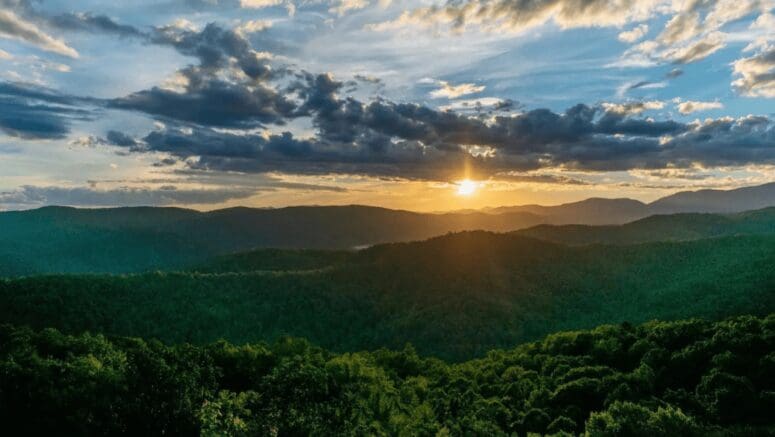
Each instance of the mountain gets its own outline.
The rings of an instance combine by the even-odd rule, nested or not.
[[[495,214],[525,212],[544,217],[547,223],[556,224],[579,224],[596,225],[625,223],[648,216],[650,212],[648,205],[636,200],[628,199],[615,199],[592,198],[581,201],[554,206],[531,205],[491,208],[485,211]]]
[[[485,210],[491,213],[516,212],[527,212],[544,217],[546,224],[563,225],[567,224],[604,225],[622,224],[650,216],[683,213],[732,213],[760,209],[775,206],[775,183],[730,190],[708,190],[680,192],[657,200],[648,204],[630,199],[612,199],[590,198],[582,201],[553,206],[528,205],[491,208]]]
[[[656,215],[622,225],[593,226],[581,225],[540,225],[513,232],[520,235],[573,245],[590,244],[627,244],[664,241],[677,241],[740,235],[766,235],[775,234],[775,207],[760,210],[731,214],[709,214],[691,213],[667,215]]]
[[[649,204],[650,214],[670,214],[688,212],[728,213],[759,209],[775,206],[775,182],[763,185],[729,190],[704,190],[678,193],[663,198]]]
[[[162,272],[131,275],[81,275],[47,276],[0,280],[0,323],[59,328],[69,333],[94,332],[159,339],[171,343],[206,343],[223,338],[238,343],[277,339],[285,335],[300,336],[338,352],[402,347],[411,342],[421,353],[457,360],[480,356],[492,348],[513,346],[560,330],[590,328],[603,323],[639,322],[697,317],[716,319],[739,314],[765,314],[775,311],[775,236],[739,236],[692,241],[621,245],[568,246],[512,234],[498,234],[478,231],[446,235],[421,242],[384,244],[360,251],[279,251],[274,248],[218,258],[189,272]]]
[[[264,247],[291,248],[345,249],[387,242],[419,240],[451,232],[479,229],[503,232],[542,223],[543,219],[531,213],[519,212],[502,214],[470,213],[427,214],[360,206],[317,206],[274,209],[234,208],[205,212],[174,208],[141,208],[79,209],[63,207],[48,207],[35,210],[0,213],[0,275],[27,275],[40,273],[95,272],[123,273],[157,269],[176,269],[199,263],[214,256]]]
[[[773,218],[766,213],[758,224],[734,217],[698,215],[643,219],[654,215],[686,211],[739,211],[753,207],[775,205],[775,183],[730,191],[706,191],[678,194],[647,204],[629,199],[592,199],[556,206],[532,205],[446,213],[420,213],[365,206],[310,206],[273,209],[233,208],[204,212],[175,208],[132,208],[80,209],[64,207],[46,207],[35,210],[0,213],[0,276],[14,276],[44,273],[122,273],[189,268],[217,256],[260,248],[348,250],[389,242],[418,241],[452,232],[475,230],[502,232],[514,231],[541,225],[587,225],[610,226],[602,228],[575,227],[557,228],[544,226],[524,231],[524,235],[574,244],[596,242],[619,243],[686,239],[747,233],[771,233]],[[620,229],[611,226],[635,222]]]

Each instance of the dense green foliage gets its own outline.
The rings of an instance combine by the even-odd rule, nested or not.
[[[223,338],[238,343],[272,341],[284,335],[302,337],[336,352],[401,347],[409,341],[420,353],[458,361],[479,356],[494,348],[507,348],[561,330],[591,328],[600,324],[700,317],[715,319],[742,314],[767,314],[775,310],[775,237],[738,237],[675,243],[653,243],[640,245],[569,247],[513,235],[473,232],[445,236],[422,242],[379,246],[359,252],[261,251],[223,258],[198,269],[214,273],[154,273],[124,276],[95,275],[35,277],[0,281],[0,322],[63,329],[66,333],[95,332],[159,339],[167,343],[191,342],[202,344]]]
[[[693,320],[674,322],[651,322],[636,328],[628,324],[603,326],[590,331],[564,332],[506,351],[492,351],[482,359],[455,364],[418,356],[413,349],[335,354],[313,346],[304,341],[285,338],[274,343],[237,346],[222,342],[201,346],[165,346],[158,342],[84,334],[73,338],[50,329],[39,331],[0,326],[0,416],[5,432],[29,435],[103,435],[107,434],[164,435],[499,435],[537,433],[564,435],[583,433],[592,436],[637,436],[772,435],[775,425],[775,314],[764,318],[740,317],[716,323]]]

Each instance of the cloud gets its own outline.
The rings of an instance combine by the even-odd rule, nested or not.
[[[623,115],[639,114],[647,110],[658,110],[664,108],[664,102],[658,101],[636,101],[638,102],[616,103],[603,103],[602,105],[608,112]],[[636,86],[640,84],[636,84],[629,88],[630,89],[647,86],[647,84]]]
[[[168,125],[151,132],[141,140],[121,140],[125,147],[137,152],[166,153],[193,169],[221,172],[265,173],[269,172],[312,175],[335,174],[354,174],[381,177],[445,181],[457,179],[464,168],[481,178],[494,177],[502,173],[530,171],[547,168],[564,168],[591,171],[679,168],[722,163],[726,165],[768,162],[775,158],[773,122],[767,118],[721,119],[684,124],[669,120],[662,121],[641,117],[645,111],[664,109],[665,101],[636,101],[589,106],[580,104],[560,113],[540,108],[512,114],[500,113],[487,118],[434,109],[418,104],[392,102],[384,99],[363,102],[350,97],[341,98],[339,92],[345,84],[327,75],[297,74],[298,80],[292,87],[299,101],[292,117],[302,116],[311,118],[315,133],[306,137],[299,137],[289,132],[276,133],[269,128],[262,131],[225,131],[202,125]],[[697,102],[686,102],[685,109],[699,110],[703,105]]]
[[[521,32],[551,22],[563,28],[613,26],[621,26],[631,22],[644,20],[652,16],[664,2],[663,0],[642,0],[638,1],[626,0],[529,0],[461,0],[447,3],[441,6],[422,7],[407,11],[393,21],[371,24],[368,28],[379,31],[389,30],[414,25],[432,26],[438,24],[448,25],[453,31],[461,32],[473,27],[489,31]]]
[[[284,0],[240,0],[240,6],[244,8],[257,9],[265,8],[269,7],[282,5],[284,2]]]
[[[242,23],[235,28],[235,32],[242,34],[242,35],[260,32],[264,31],[272,26],[272,21],[266,20],[249,20]]]
[[[677,104],[678,111],[682,114],[686,115],[694,112],[711,110],[716,109],[721,109],[725,106],[722,103],[718,102],[685,101]]]
[[[334,13],[337,15],[341,16],[350,11],[363,9],[369,5],[369,0],[334,0],[333,4],[329,10],[329,12]]]
[[[580,179],[558,174],[546,173],[529,173],[505,172],[497,175],[498,180],[522,183],[544,184],[577,185],[581,186],[586,185],[591,185],[590,182]]]
[[[226,127],[248,127],[271,123],[282,124],[294,109],[294,105],[283,96],[271,89],[259,85],[252,89],[244,86],[214,79],[208,79],[186,87],[186,91],[181,93],[157,87],[147,90],[134,93],[128,96],[111,101],[110,106],[115,108],[135,110],[164,118],[206,125]]]
[[[132,137],[124,133],[112,130],[107,133],[106,139],[108,144],[110,144],[122,147],[129,148],[133,149],[142,147],[140,143]]]
[[[152,41],[157,44],[171,46],[181,53],[198,59],[198,65],[192,65],[177,72],[179,90],[157,87],[137,92],[108,102],[110,107],[139,111],[162,118],[213,126],[230,127],[242,127],[259,126],[267,123],[282,124],[296,109],[295,104],[286,97],[286,93],[274,89],[267,81],[286,73],[275,71],[269,63],[269,57],[254,50],[242,34],[233,30],[227,30],[215,24],[210,24],[200,31],[172,25],[158,28],[152,36]]]
[[[775,98],[775,45],[768,45],[753,56],[740,59],[734,62],[733,67],[734,73],[738,78],[731,84],[738,92],[746,96],[755,97]]]
[[[27,185],[21,187],[17,190],[8,192],[0,192],[0,206],[11,209],[49,205],[103,207],[126,206],[156,206],[198,204],[220,204],[230,200],[243,199],[248,198],[256,194],[256,190],[252,189],[180,189],[170,185],[157,188],[138,188],[126,187],[103,190],[90,187],[75,187],[37,186]]]
[[[668,79],[674,79],[679,77],[683,75],[684,73],[682,69],[678,68],[675,68],[665,74],[665,78]]]
[[[723,31],[724,26],[748,15],[760,14],[755,23],[766,23],[767,11],[772,8],[771,0],[718,0],[713,2],[707,1],[665,2],[663,10],[673,12],[663,30],[652,40],[643,41],[627,50],[620,61],[612,65],[623,66],[643,66],[656,63],[669,62],[677,64],[685,64],[700,61],[725,47],[727,43],[727,36]],[[638,39],[633,37],[632,43]]]
[[[648,33],[649,27],[647,24],[641,24],[628,31],[624,31],[618,34],[618,38],[620,41],[628,43],[634,43],[642,38]]]
[[[85,120],[90,119],[92,115],[91,111],[83,107],[86,101],[76,97],[65,95],[49,89],[27,84],[0,82],[0,128],[5,134],[25,139],[54,139],[65,138],[69,130],[69,123],[74,120]]]
[[[721,33],[713,33],[691,44],[684,46],[666,50],[661,56],[664,59],[668,59],[678,64],[685,64],[695,62],[705,58],[724,47],[726,43],[724,37]]]
[[[430,97],[435,98],[443,98],[452,99],[467,95],[478,93],[484,90],[486,86],[469,83],[464,83],[456,85],[452,85],[445,81],[438,81],[439,88],[429,93]]]
[[[0,9],[0,37],[9,38],[19,40],[38,47],[44,50],[73,58],[79,58],[78,52],[63,41],[55,38],[45,33],[34,24],[22,18],[9,9],[4,10]]]
[[[482,179],[506,172],[520,172],[556,167],[592,171],[608,171],[688,167],[700,164],[748,164],[775,159],[773,122],[767,118],[720,119],[686,124],[638,117],[645,111],[664,108],[664,102],[653,101],[604,104],[597,107],[577,105],[561,113],[538,109],[508,116],[498,115],[485,120],[465,115],[435,110],[421,105],[377,100],[366,103],[350,98],[339,99],[336,92],[343,84],[326,75],[308,76],[303,109],[312,119],[317,131],[313,137],[299,138],[290,133],[271,133],[225,132],[203,127],[166,127],[152,132],[142,139],[143,151],[168,153],[195,169],[252,173],[323,174],[358,174],[372,176],[446,181],[458,178],[464,167]]]
[[[146,37],[146,34],[133,26],[120,24],[105,15],[94,15],[90,13],[67,13],[54,16],[45,17],[45,21],[49,26],[64,30],[73,31],[83,31],[113,34],[122,37]]]

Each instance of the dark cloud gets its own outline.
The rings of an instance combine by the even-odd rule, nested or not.
[[[201,31],[182,28],[175,26],[166,26],[155,29],[151,37],[153,43],[172,46],[180,53],[189,56],[196,57],[200,63],[198,68],[211,71],[228,67],[231,59],[235,60],[243,73],[255,80],[265,80],[271,78],[273,73],[268,62],[252,49],[251,44],[239,33],[230,29],[225,29],[214,23],[210,23]]]
[[[116,109],[136,110],[165,119],[189,122],[210,126],[233,127],[256,127],[268,123],[282,125],[295,109],[293,103],[274,90],[263,86],[256,86],[252,88],[242,84],[235,84],[215,79],[209,79],[189,83],[184,93],[156,87],[134,93],[126,97],[113,100],[108,105]]]
[[[684,73],[685,72],[681,69],[679,68],[675,68],[665,74],[665,78],[670,79],[674,79],[683,75]]]
[[[493,107],[493,111],[499,111],[508,112],[514,110],[519,109],[523,106],[519,103],[511,99],[505,99],[497,102]]]
[[[656,82],[648,81],[641,81],[627,87],[627,91],[628,91],[644,87],[650,85],[654,84]]]
[[[0,130],[11,136],[27,139],[54,139],[65,138],[69,132],[69,126],[72,120],[85,120],[91,118],[91,111],[82,107],[88,100],[62,94],[46,88],[25,84],[0,82]]]
[[[228,134],[204,128],[198,128],[193,130],[169,128],[151,133],[143,139],[149,150],[168,153],[182,159],[187,159],[191,168],[215,171],[232,171],[252,173],[279,172],[298,174],[326,174],[335,173],[366,174],[375,176],[432,179],[445,178],[460,170],[460,165],[466,157],[465,153],[459,150],[448,152],[425,150],[418,143],[402,141],[388,144],[385,149],[377,151],[370,147],[353,144],[346,146],[340,143],[335,144],[294,138],[290,133],[269,136]]]
[[[176,159],[172,158],[164,158],[152,164],[155,167],[168,167],[174,165],[178,162]]]
[[[36,0],[0,0],[0,32],[23,39],[46,50],[77,58],[77,52],[62,41],[48,35],[45,31],[52,30],[86,32],[111,34],[123,37],[148,38],[146,33],[130,25],[121,24],[104,15],[87,12],[71,12],[55,15],[48,14],[36,8]]]
[[[132,137],[124,133],[112,130],[108,132],[106,138],[108,143],[112,144],[117,146],[124,147],[134,148],[139,146],[139,143]]]
[[[547,184],[576,185],[591,185],[591,183],[587,181],[562,175],[550,174],[540,174],[518,173],[515,174],[509,173],[498,174],[498,179],[514,182],[528,183]]]
[[[193,168],[214,171],[234,171],[250,173],[280,172],[295,174],[321,174],[340,173],[415,179],[447,180],[456,178],[465,168],[480,178],[502,173],[561,166],[577,169],[598,171],[687,167],[697,164],[736,165],[775,160],[774,132],[772,120],[762,117],[737,120],[725,119],[703,124],[683,124],[672,121],[657,121],[579,104],[562,113],[539,109],[508,117],[500,115],[487,122],[474,118],[411,104],[401,104],[380,100],[365,104],[353,99],[339,100],[334,92],[338,85],[329,77],[316,77],[313,83],[318,90],[308,92],[302,108],[312,116],[319,133],[314,137],[305,139],[295,138],[291,133],[271,134],[226,133],[203,127],[169,128],[152,132],[141,141],[149,151],[164,152],[186,162]],[[488,153],[477,153],[471,146],[490,148]]]
[[[146,188],[122,188],[103,190],[90,187],[79,187],[67,188],[48,186],[34,186],[28,185],[14,191],[0,193],[0,206],[17,208],[47,205],[107,207],[116,206],[159,206],[183,204],[218,204],[231,200],[248,198],[256,194],[256,189],[178,189],[173,186],[166,186],[158,189]]]
[[[266,124],[284,124],[287,119],[293,116],[296,106],[285,93],[274,88],[268,81],[286,73],[281,70],[275,72],[266,57],[252,49],[249,42],[240,34],[232,30],[226,30],[215,24],[208,24],[201,32],[170,26],[156,29],[151,39],[153,43],[171,46],[181,53],[198,59],[199,63],[178,71],[183,84],[183,90],[173,90],[157,87],[137,92],[125,97],[112,100],[108,105],[115,108],[140,111],[161,118],[194,123],[206,126],[235,127],[254,127]]]
[[[131,37],[144,38],[148,35],[133,26],[118,23],[109,17],[104,15],[94,15],[90,13],[66,13],[43,18],[49,26],[68,31],[81,31],[113,34],[122,37]]]

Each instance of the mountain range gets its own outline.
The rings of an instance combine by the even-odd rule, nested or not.
[[[422,240],[447,233],[474,230],[501,232],[519,231],[524,235],[571,244],[634,242],[687,239],[750,233],[771,233],[774,212],[767,210],[745,215],[741,212],[775,205],[775,187],[775,183],[729,191],[709,190],[678,193],[648,204],[630,199],[592,199],[556,206],[530,205],[444,213],[420,213],[365,206],[310,206],[273,209],[233,208],[204,212],[178,208],[129,208],[81,209],[66,207],[46,207],[35,210],[0,212],[0,276],[14,276],[44,273],[124,273],[163,269],[187,268],[218,256],[260,248],[303,249],[356,249],[383,243]],[[682,213],[667,219],[658,215]]]
[[[592,198],[581,201],[554,206],[530,205],[489,208],[482,211],[496,214],[522,212],[534,214],[544,218],[547,224],[572,224],[601,225],[622,224],[650,216],[683,213],[733,213],[766,208],[775,205],[775,182],[762,185],[729,190],[714,190],[686,191],[667,196],[650,203],[625,198],[615,199]]]

